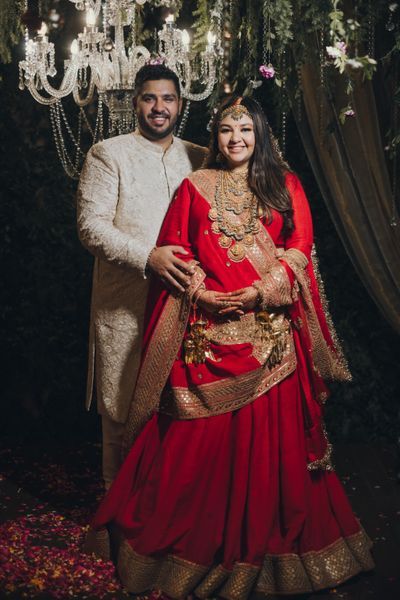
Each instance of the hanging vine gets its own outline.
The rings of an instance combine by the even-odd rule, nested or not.
[[[225,36],[226,55],[230,60],[229,69],[221,69],[221,87],[219,91],[231,89],[251,93],[267,80],[271,80],[279,87],[285,87],[287,81],[297,80],[295,97],[298,101],[301,94],[301,81],[297,78],[302,64],[312,62],[319,65],[323,86],[329,87],[329,74],[335,72],[345,79],[349,101],[340,112],[339,118],[343,122],[354,114],[351,103],[351,96],[355,78],[371,79],[378,66],[378,60],[375,54],[375,28],[382,27],[390,40],[390,47],[380,61],[390,71],[390,65],[398,65],[392,72],[397,74],[400,52],[400,9],[397,3],[384,0],[355,0],[351,3],[345,3],[341,0],[267,0],[257,3],[250,0],[186,0],[185,4],[192,6],[193,21],[190,25],[194,29],[193,49],[198,52],[204,49],[208,31],[216,31]],[[26,7],[26,0],[3,0],[0,15],[0,61],[10,62],[12,48],[21,38],[23,31],[21,16]],[[141,40],[147,38],[149,46],[155,29],[147,35],[141,26],[146,23],[145,15],[155,10],[172,10],[177,16],[183,4],[182,0],[149,0],[141,5],[136,30]],[[52,0],[30,0],[33,21],[48,15],[52,4]],[[399,119],[395,118],[392,123],[388,135],[390,152],[400,144]],[[400,89],[397,81],[394,91],[395,105],[399,105]],[[211,107],[216,103],[218,91],[208,100]]]
[[[12,48],[20,41],[22,34],[22,27],[20,18],[25,6],[24,0],[3,0],[0,12],[0,62],[5,63],[11,62],[12,54]]]

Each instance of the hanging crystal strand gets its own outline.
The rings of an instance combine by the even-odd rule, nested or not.
[[[281,104],[282,108],[281,117],[281,149],[283,156],[285,156],[286,148],[286,135],[287,115],[287,111],[286,107],[287,103],[286,84],[286,50],[284,50],[282,54],[281,63],[281,79],[282,83],[281,94]]]
[[[79,168],[80,152],[81,151],[80,146],[81,142],[82,122],[82,113],[85,114],[82,108],[81,108],[79,112],[78,119],[77,139],[77,143],[75,155],[74,168],[77,173],[79,172]]]
[[[88,85],[87,80],[87,69],[84,67],[82,70],[83,78],[82,83],[82,87],[84,90],[86,89]]]
[[[83,107],[80,107],[80,117],[82,117],[91,135],[93,140],[95,139],[95,133],[90,123]],[[96,120],[96,127],[97,125],[97,118]]]
[[[189,114],[190,108],[190,100],[186,100],[184,109],[179,126],[177,134],[177,137],[182,137],[183,133],[185,129]]]
[[[98,141],[102,141],[104,138],[104,123],[103,106],[103,102],[101,97],[99,97],[98,104],[98,125],[99,123],[98,130]]]
[[[246,62],[248,66],[248,71],[246,80],[248,87],[253,77],[253,64],[251,68],[250,67],[251,62],[250,44],[247,36],[246,35],[245,42],[245,48]]]
[[[230,78],[230,67],[229,69],[231,63],[230,59],[231,49],[231,30],[230,32],[231,23],[229,18],[230,14],[230,4],[229,0],[225,0],[223,8],[224,17],[223,32],[223,63],[224,85],[224,93],[231,93]]]
[[[230,23],[231,24],[232,24],[234,17],[234,0],[228,0],[228,15]]]
[[[394,148],[392,161],[393,165],[392,186],[392,215],[390,223],[391,227],[397,227],[398,223],[397,216],[398,215],[397,210],[397,150]]]
[[[110,27],[109,22],[108,7],[108,3],[104,1],[102,8],[102,13],[103,31],[106,37],[106,39],[110,38]]]
[[[302,109],[302,98],[303,94],[302,79],[302,67],[301,63],[296,64],[297,81],[296,104],[296,108],[297,120],[300,122],[302,119],[303,114]]]
[[[217,37],[218,47],[222,48],[223,40],[223,0],[216,0],[214,9],[213,14],[215,20]]]
[[[374,58],[375,52],[375,15],[372,9],[371,0],[368,0],[368,39],[367,44],[368,54],[370,58]]]
[[[103,140],[103,103],[101,98],[99,95],[98,100],[98,106],[96,120],[94,133],[91,129],[92,139],[92,143],[94,144],[99,141]]]
[[[57,153],[61,163],[67,175],[72,178],[76,179],[80,176],[68,155],[63,138],[62,129],[62,125],[60,115],[60,106],[61,102],[57,101],[54,105],[50,105],[50,117]]]
[[[271,29],[270,6],[270,0],[264,0],[263,13],[263,35],[262,58],[262,63],[265,65],[271,65]]]
[[[398,223],[397,216],[398,216],[397,209],[397,190],[398,186],[397,173],[397,144],[395,143],[393,148],[392,155],[392,214],[390,224],[393,227],[397,227]],[[392,117],[392,131],[396,134],[398,130],[398,104],[394,101],[392,105],[393,116]],[[399,82],[398,71],[399,67],[395,62],[394,73],[394,89],[398,89]]]
[[[356,57],[359,55],[359,33],[358,28],[355,28],[354,33],[354,53]],[[357,23],[359,19],[358,8],[358,4],[357,0],[354,0],[354,19]]]
[[[318,123],[319,137],[319,142],[321,146],[324,135],[324,104],[325,82],[325,32],[322,26],[320,33],[319,55],[320,71],[319,107]]]
[[[80,152],[83,157],[85,155],[84,154],[81,149],[76,138],[75,137],[69,123],[63,107],[61,101],[60,101],[56,104],[58,104],[60,114],[63,122],[71,140],[78,152]]]
[[[23,69],[23,67],[21,61],[19,63],[19,89],[22,90],[25,88],[25,83],[27,79],[27,73],[24,74]],[[25,27],[24,30],[25,53],[25,55],[27,54],[27,50],[29,42],[29,31],[27,27]],[[24,7],[26,12],[28,9],[28,2],[26,1]]]
[[[132,46],[135,47],[136,45],[136,1],[132,9],[131,32]]]

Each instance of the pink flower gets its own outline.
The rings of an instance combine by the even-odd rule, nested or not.
[[[326,51],[329,57],[332,58],[338,58],[344,54],[346,54],[347,48],[346,43],[342,41],[337,41],[334,46],[326,46]]]
[[[355,111],[351,108],[349,108],[343,113],[347,116],[351,116],[351,117],[355,116]]]
[[[262,65],[259,67],[259,71],[262,77],[266,79],[270,79],[274,78],[275,74],[275,70],[273,66],[270,64],[268,65]]]
[[[165,63],[165,58],[160,56],[156,57],[149,58],[146,62],[146,65],[157,66],[155,65],[160,65]]]

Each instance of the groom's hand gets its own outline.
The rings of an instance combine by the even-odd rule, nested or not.
[[[161,279],[169,289],[184,292],[186,287],[189,285],[191,276],[195,270],[174,254],[189,254],[182,246],[169,245],[169,246],[156,247],[150,254],[147,265],[150,270],[161,278]]]

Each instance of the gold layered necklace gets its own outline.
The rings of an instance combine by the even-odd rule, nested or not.
[[[209,212],[209,217],[212,222],[212,231],[220,235],[218,239],[220,246],[228,249],[228,257],[235,262],[241,262],[246,256],[246,247],[252,246],[254,242],[254,235],[259,231],[258,206],[257,199],[248,186],[248,172],[246,167],[246,171],[233,172],[223,169],[218,172],[214,202]]]

